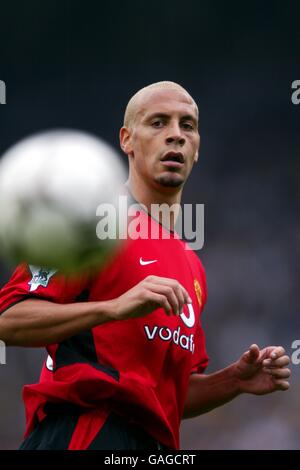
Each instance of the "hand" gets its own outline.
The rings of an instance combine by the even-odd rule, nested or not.
[[[113,304],[111,318],[115,320],[121,320],[140,317],[148,314],[160,307],[164,309],[167,315],[181,315],[184,303],[193,303],[186,290],[177,280],[152,275],[147,277],[131,289],[118,298],[111,301]]]
[[[235,364],[235,375],[238,381],[240,390],[242,392],[260,395],[271,393],[278,390],[286,391],[289,387],[289,383],[286,379],[290,377],[291,372],[287,367],[289,363],[289,357],[285,353],[284,347],[279,346],[277,347],[273,346],[267,347],[261,350],[259,348],[255,343],[241,357]]]

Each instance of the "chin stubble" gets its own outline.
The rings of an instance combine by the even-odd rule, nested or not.
[[[184,182],[180,179],[176,179],[173,177],[165,176],[161,176],[156,179],[156,180],[158,183],[165,187],[178,187],[182,185],[183,183]]]

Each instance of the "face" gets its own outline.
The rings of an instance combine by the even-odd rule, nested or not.
[[[135,118],[131,128],[121,128],[121,147],[129,158],[131,176],[140,177],[146,183],[158,188],[181,188],[187,179],[195,162],[197,161],[200,138],[198,131],[198,115],[195,103],[184,91],[171,89],[147,90],[138,103]]]

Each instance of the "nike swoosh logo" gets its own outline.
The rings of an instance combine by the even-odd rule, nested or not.
[[[140,261],[139,259],[141,265],[143,266],[151,264],[157,262],[157,260],[144,261],[142,258],[143,257],[140,257]]]

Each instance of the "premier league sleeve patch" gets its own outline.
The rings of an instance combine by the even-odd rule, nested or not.
[[[39,286],[46,288],[51,278],[51,277],[58,271],[54,269],[50,270],[48,268],[33,266],[34,265],[29,265],[29,266],[32,276],[31,280],[28,283],[30,287],[29,291],[32,292],[36,290]]]

